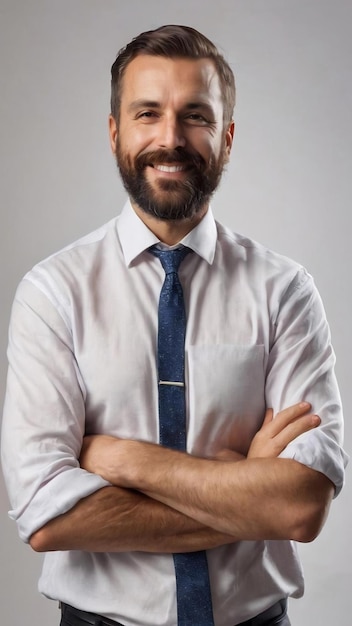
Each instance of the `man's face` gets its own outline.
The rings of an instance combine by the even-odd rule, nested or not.
[[[176,220],[193,217],[206,209],[211,195],[219,184],[224,164],[228,159],[232,141],[233,125],[223,131],[223,106],[220,82],[212,60],[171,59],[149,55],[139,55],[127,66],[123,79],[119,122],[110,117],[110,133],[112,146],[124,185],[134,204],[148,214],[163,220]]]

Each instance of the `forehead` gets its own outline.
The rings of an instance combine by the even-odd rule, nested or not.
[[[123,77],[121,99],[121,106],[141,97],[146,100],[154,100],[162,102],[164,99],[184,102],[199,101],[204,101],[215,106],[222,105],[222,92],[219,77],[212,59],[198,59],[170,58],[159,56],[145,55],[141,54],[134,58],[127,66]]]

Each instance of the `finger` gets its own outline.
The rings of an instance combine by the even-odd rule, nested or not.
[[[269,425],[270,431],[271,436],[274,437],[290,424],[294,422],[299,418],[303,416],[308,413],[311,408],[310,404],[306,402],[300,402],[285,409],[279,412],[272,421]]]
[[[317,427],[321,422],[320,417],[314,414],[310,414],[297,418],[289,424],[275,436],[275,445],[282,450],[290,443],[295,439],[302,434],[311,430]]]

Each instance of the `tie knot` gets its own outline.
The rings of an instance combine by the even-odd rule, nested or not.
[[[191,251],[188,247],[183,247],[178,249],[166,250],[161,250],[153,246],[149,250],[154,256],[158,257],[161,263],[166,274],[177,273],[180,265],[182,261],[185,257]]]

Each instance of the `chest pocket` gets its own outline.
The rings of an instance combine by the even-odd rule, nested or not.
[[[188,375],[188,451],[201,456],[213,456],[218,450],[229,447],[245,455],[252,439],[262,423],[265,411],[265,351],[263,345],[241,346],[227,344],[211,346],[189,346],[187,353]]]

